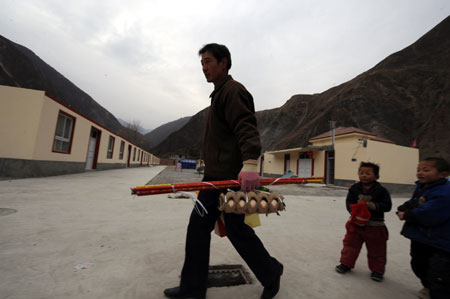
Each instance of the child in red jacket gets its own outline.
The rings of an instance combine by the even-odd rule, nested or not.
[[[363,243],[366,243],[369,268],[371,272],[371,278],[375,281],[382,282],[385,271],[388,231],[384,222],[384,212],[390,211],[392,204],[390,194],[377,180],[379,177],[379,166],[373,163],[365,162],[361,162],[358,172],[359,182],[355,184],[349,189],[346,200],[346,206],[348,211],[352,214],[350,219],[346,224],[347,231],[343,243],[344,246],[341,252],[340,264],[334,269],[339,273],[345,273],[349,271],[354,267]]]

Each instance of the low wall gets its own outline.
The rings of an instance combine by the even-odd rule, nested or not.
[[[115,169],[126,168],[126,164],[124,163],[97,163],[96,171],[97,170],[108,170]],[[136,167],[141,166],[138,164],[130,164],[130,167]]]
[[[13,178],[17,178],[40,177],[84,172],[85,170],[85,163],[77,162],[46,161],[32,160],[18,159],[0,158],[0,178],[4,179]]]
[[[269,178],[279,178],[283,176],[283,175],[278,174],[264,173],[263,173],[262,177]]]
[[[398,184],[390,183],[380,182],[390,193],[394,193],[399,194],[399,193],[407,195],[412,193],[415,189],[415,185],[411,184]],[[334,185],[349,187],[353,184],[356,182],[353,180],[345,180],[335,179]]]
[[[86,162],[74,162],[52,161],[32,160],[20,159],[0,158],[0,180],[23,178],[52,176],[85,172]],[[97,163],[97,170],[105,170],[125,168],[126,167],[125,163]],[[130,167],[147,167],[147,164],[139,165],[141,164],[131,164]]]

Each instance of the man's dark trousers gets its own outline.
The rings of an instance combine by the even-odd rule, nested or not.
[[[227,193],[225,189],[217,190],[204,190],[200,191],[198,198],[208,212],[201,216],[194,209],[191,214],[187,232],[185,252],[185,260],[181,276],[180,288],[184,292],[188,292],[197,297],[204,297],[206,294],[207,285],[210,250],[211,233],[220,214],[218,209],[220,193]],[[227,236],[235,248],[263,286],[269,286],[276,280],[280,272],[281,265],[275,258],[271,257],[260,240],[256,235],[253,229],[244,223],[245,214],[224,213],[224,219]],[[216,179],[205,177],[202,181],[212,181]],[[198,208],[202,208],[197,204]]]

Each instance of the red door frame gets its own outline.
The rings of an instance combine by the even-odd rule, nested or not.
[[[91,133],[92,135],[92,131],[96,131],[97,133],[96,143],[95,148],[94,158],[93,162],[92,169],[96,169],[97,168],[97,164],[99,151],[101,135],[102,132],[94,127],[91,127]]]
[[[131,155],[132,146],[130,144],[128,147],[127,163],[127,168],[130,167],[130,163]]]

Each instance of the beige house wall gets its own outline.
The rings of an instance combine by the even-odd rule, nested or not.
[[[298,174],[298,161],[300,153],[303,152],[301,149],[295,149],[291,151],[284,151],[280,153],[264,153],[264,173],[269,174],[280,175],[284,175],[284,158],[285,154],[290,154],[290,169],[293,173]],[[322,177],[324,175],[324,171],[325,167],[324,160],[325,155],[323,151],[314,150],[313,163],[313,176],[318,176]]]
[[[264,153],[264,173],[274,174],[278,174],[282,175],[284,172],[283,173],[284,165],[284,156],[283,156],[279,154],[277,155],[268,153]]]
[[[126,152],[128,145],[132,145],[132,151],[137,147],[137,152],[142,149],[135,146],[119,136],[97,125],[91,121],[71,110],[47,97],[44,97],[48,99],[43,103],[40,122],[38,132],[38,136],[39,142],[36,142],[35,150],[32,158],[36,160],[61,161],[80,162],[86,162],[91,129],[93,127],[101,132],[97,163],[126,163]],[[52,150],[55,131],[60,110],[75,118],[75,126],[70,154],[54,152]],[[113,136],[115,140],[112,159],[107,158],[107,152],[109,136]],[[121,140],[125,142],[124,153],[124,158],[119,160],[120,144]],[[130,159],[130,165],[140,164],[136,153],[136,160]]]
[[[336,139],[335,146],[335,179],[348,180],[358,180],[357,172],[360,161],[365,161],[366,153],[367,148],[363,148],[362,141],[360,143],[357,136],[344,136]],[[356,163],[354,160],[352,163],[352,159],[356,159]],[[374,162],[373,160],[368,162]]]
[[[286,171],[290,171],[294,173],[296,173],[297,169],[297,164],[299,153],[298,151],[290,151],[292,152],[284,153],[290,155],[289,168],[288,167]],[[284,155],[283,156],[283,162],[284,160]],[[284,167],[281,169],[284,170]]]
[[[274,154],[264,153],[264,173],[271,174],[280,175],[284,175],[284,154]],[[313,176],[323,177],[324,175],[325,165],[324,161],[325,157],[325,153],[322,151],[314,151],[313,162]],[[293,173],[297,174],[298,169],[297,165],[298,163],[299,155],[302,151],[298,150],[296,151],[290,152],[290,169]]]
[[[90,138],[91,128],[93,127],[101,132],[97,161],[97,165],[115,165],[115,169],[120,164],[126,167],[129,146],[131,145],[130,166],[137,165],[144,165],[159,164],[159,158],[127,141],[123,138],[98,125],[92,121],[48,96],[42,91],[4,86],[0,86],[0,159],[11,159],[41,161],[86,163]],[[75,119],[70,153],[52,152],[57,123],[60,111],[64,112]],[[115,140],[112,159],[107,159],[107,152],[109,136],[113,136]],[[123,158],[119,159],[121,141],[125,142]],[[136,147],[136,157],[133,162],[133,152]]]
[[[159,164],[159,159],[157,159],[152,154],[154,163],[147,163],[146,156],[150,156],[151,154],[120,137],[102,128],[101,138],[99,148],[98,163],[117,163],[121,163],[126,164],[127,162],[128,148],[131,144],[130,165],[141,165],[141,154],[142,156],[142,165],[153,164]],[[110,136],[115,138],[113,153],[112,158],[107,158],[107,150]],[[121,160],[119,157],[121,140],[125,142],[123,157]],[[133,160],[133,152],[136,147],[136,154],[134,162]],[[87,155],[88,142],[86,142],[85,155]],[[84,161],[87,160],[85,156]],[[89,131],[90,133],[90,126]]]
[[[0,138],[1,142],[0,151],[0,157],[16,159],[17,158],[32,159],[38,134],[38,129],[42,108],[44,101],[44,92],[35,90],[15,88],[6,86],[0,86]]]
[[[419,158],[419,151],[418,149],[367,139],[367,147],[363,147],[362,139],[363,135],[359,134],[352,134],[344,136],[337,136],[335,140],[335,179],[342,180],[358,180],[357,174],[359,166],[362,161],[377,163],[380,167],[380,182],[400,184],[413,184],[415,180],[415,172]],[[326,140],[314,141],[312,145],[327,145],[331,144],[331,139]],[[321,162],[325,159],[317,157]]]
[[[116,136],[107,131],[102,130],[102,134],[99,147],[98,163],[114,163],[112,162],[118,163],[125,162],[125,158],[124,161],[118,159],[119,155],[120,145],[120,139]],[[107,150],[110,136],[114,137],[115,139],[113,153],[113,157],[110,159],[107,158]],[[130,163],[131,164],[137,163],[135,162],[137,161],[133,161],[131,156]],[[127,148],[128,144],[129,143],[125,143],[125,148]],[[132,149],[133,151],[133,146]]]
[[[380,182],[396,184],[413,184],[416,179],[415,176],[416,169],[419,158],[419,149],[401,146],[390,143],[372,140],[361,134],[350,134],[342,136],[336,136],[335,140],[334,179],[341,180],[358,181],[357,171],[361,162],[372,162],[380,165]],[[290,161],[291,171],[297,174],[297,163],[300,152],[305,150],[300,148],[291,151],[286,150],[264,154],[264,173],[269,174],[284,175],[284,155],[290,153]],[[325,177],[326,158],[326,151],[314,149],[313,164],[313,176],[321,177]],[[326,146],[331,145],[331,138],[326,138],[312,141],[313,146]],[[367,146],[363,147],[363,138],[367,140]]]
[[[323,151],[314,151],[314,155],[313,157],[314,161],[313,176],[318,177],[324,177],[325,175],[325,152]]]
[[[34,152],[33,159],[37,160],[52,161],[59,161],[82,162],[86,161],[87,152],[89,137],[92,122],[54,101],[46,96],[41,115],[42,115],[39,127],[39,142],[36,142],[36,148]],[[70,154],[54,152],[52,150],[56,127],[60,110],[75,118],[75,127]]]
[[[367,158],[369,161],[379,156],[380,174],[380,182],[392,182],[400,184],[413,184],[416,180],[416,171],[419,160],[419,150],[416,148],[401,146],[380,142],[369,140],[367,150]]]

